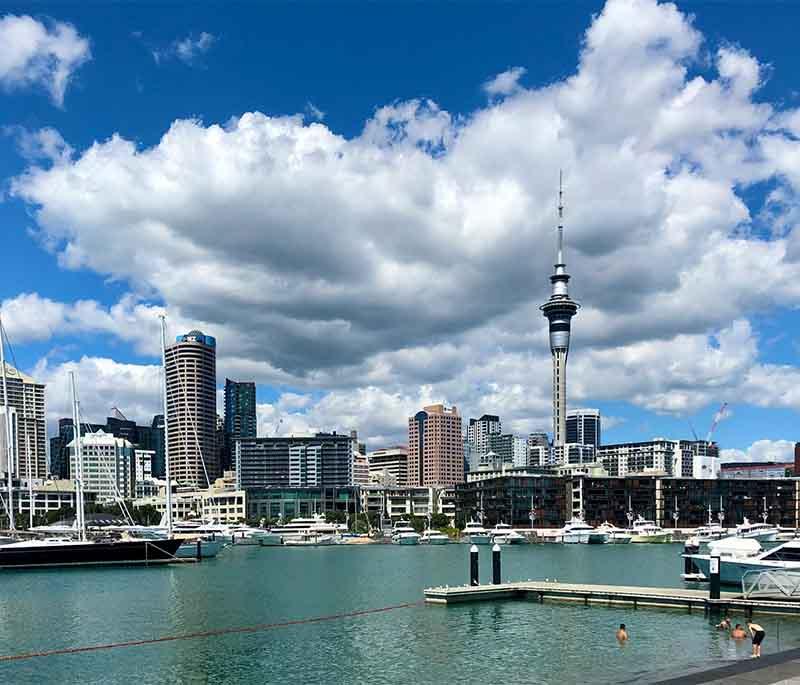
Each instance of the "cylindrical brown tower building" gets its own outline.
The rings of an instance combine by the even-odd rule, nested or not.
[[[176,343],[166,348],[166,377],[170,462],[172,479],[183,485],[205,488],[218,476],[216,437],[216,340],[194,329],[185,335],[177,336]]]

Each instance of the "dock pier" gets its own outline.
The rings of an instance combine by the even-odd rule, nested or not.
[[[433,587],[424,590],[425,603],[444,605],[481,601],[517,600],[540,602],[550,601],[592,604],[608,606],[628,605],[635,609],[651,607],[722,613],[730,612],[743,613],[749,617],[755,614],[800,615],[800,602],[774,600],[766,598],[746,599],[741,592],[721,592],[718,599],[710,598],[708,590],[675,588],[581,584],[529,580],[525,581],[469,586],[455,586]]]

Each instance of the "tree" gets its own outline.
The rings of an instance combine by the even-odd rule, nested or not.
[[[416,532],[420,533],[424,531],[427,526],[427,519],[423,517],[413,515],[409,517],[409,522]]]
[[[444,514],[440,513],[436,513],[431,515],[431,528],[435,529],[439,529],[446,528],[450,526],[450,520],[448,516]]]
[[[162,516],[155,506],[148,504],[135,508],[130,512],[135,522],[140,525],[157,525],[160,521]]]
[[[346,516],[345,512],[337,511],[326,511],[325,516],[326,522],[331,523],[346,523]]]

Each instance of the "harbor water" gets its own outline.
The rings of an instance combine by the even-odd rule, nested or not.
[[[715,619],[699,612],[508,601],[442,607],[419,604],[389,611],[239,633],[0,663],[0,683],[127,683],[274,683],[495,682],[501,679],[529,683],[648,682],[748,657],[750,641],[735,642],[714,627]],[[94,568],[1,572],[0,577],[0,653],[7,655],[294,621],[421,601],[423,587],[468,582],[468,545],[422,546],[365,545],[310,548],[234,547],[203,563],[149,568]],[[552,545],[509,546],[503,550],[503,579],[511,580],[535,579],[654,586],[681,586],[681,545]],[[767,633],[764,654],[800,646],[800,619],[758,616]],[[481,582],[491,579],[490,549],[481,547]],[[632,639],[621,648],[613,634],[619,623],[626,623]]]

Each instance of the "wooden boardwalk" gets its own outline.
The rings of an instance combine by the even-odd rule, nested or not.
[[[428,588],[423,592],[427,603],[444,605],[477,601],[522,600],[542,602],[546,601],[563,601],[605,605],[628,605],[634,607],[654,607],[723,612],[729,611],[751,615],[755,613],[765,613],[783,615],[800,613],[800,602],[783,601],[762,598],[745,600],[740,592],[722,592],[719,600],[711,600],[707,589],[694,589],[578,584],[531,580],[525,581],[473,586],[443,587]]]

